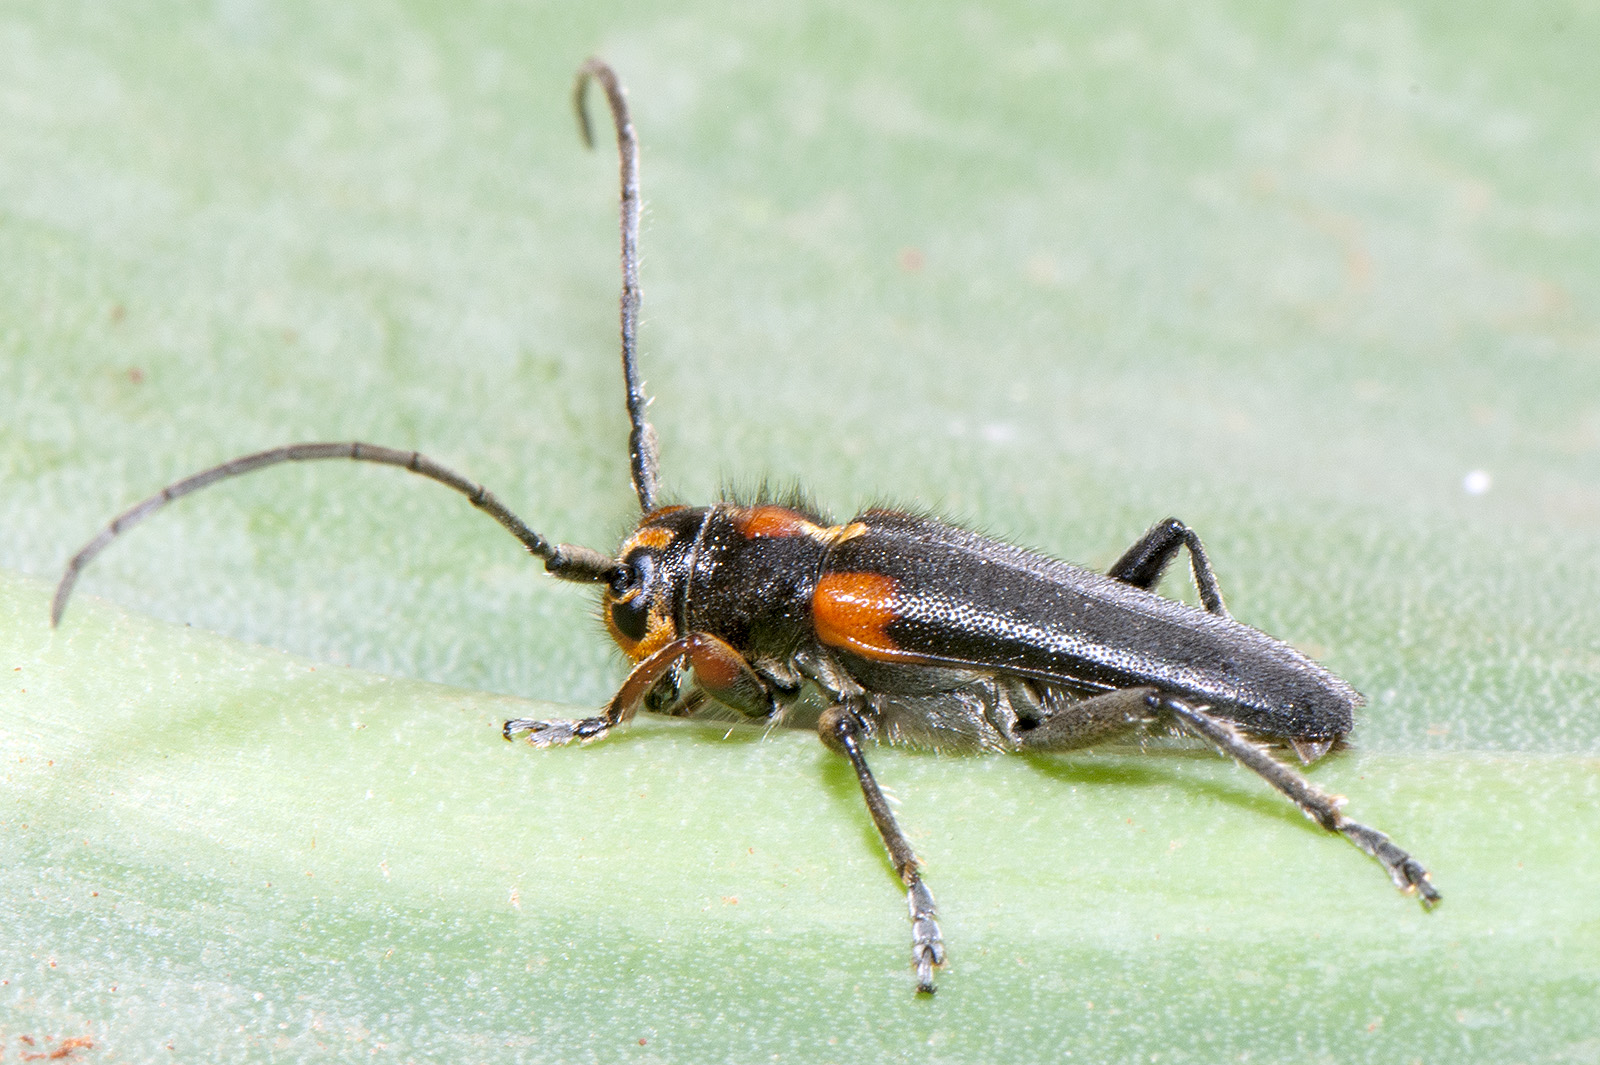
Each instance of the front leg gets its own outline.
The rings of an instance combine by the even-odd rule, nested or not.
[[[859,743],[863,728],[860,718],[848,703],[836,703],[824,712],[818,724],[819,735],[825,744],[848,758],[858,778],[867,807],[884,842],[895,870],[905,885],[912,926],[913,956],[919,994],[933,994],[936,990],[933,980],[934,970],[946,960],[933,897],[920,876],[918,859],[896,822],[885,798],[866,762]]]
[[[607,714],[583,719],[566,719],[547,721],[532,719],[509,719],[504,722],[502,730],[503,737],[509,741],[521,733],[527,732],[529,744],[536,747],[549,747],[566,745],[576,740],[586,742],[601,738],[615,725]]]
[[[538,747],[561,746],[577,740],[587,742],[601,738],[613,728],[631,719],[657,685],[686,661],[694,670],[697,684],[719,702],[753,716],[771,716],[776,710],[776,692],[728,643],[708,633],[696,632],[673,641],[638,663],[600,716],[577,720],[540,721],[531,719],[515,719],[504,722],[503,735],[508,741],[521,732],[529,733],[528,743]]]

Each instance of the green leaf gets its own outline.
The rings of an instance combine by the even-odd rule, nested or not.
[[[0,627],[0,1055],[47,1052],[77,1037],[117,1060],[938,1061],[1585,1061],[1600,1057],[1596,678],[1600,671],[1600,415],[1591,12],[1583,8],[1140,6],[1095,11],[942,5],[578,8],[229,2],[7,6],[0,21]],[[887,497],[1098,567],[1168,512],[1201,530],[1236,615],[1309,650],[1369,695],[1354,744],[1310,773],[1432,868],[1446,902],[1426,915],[1359,852],[1313,826],[1248,773],[1204,752],[1116,749],[1037,759],[871,752],[939,899],[952,963],[932,1001],[913,998],[904,903],[848,769],[810,736],[648,720],[591,749],[536,752],[497,738],[503,717],[577,714],[609,697],[622,671],[582,591],[555,584],[461,500],[399,472],[325,464],[220,485],[143,524],[90,568],[61,630],[47,627],[48,582],[103,521],[164,483],[237,454],[297,439],[360,439],[422,450],[484,482],[547,536],[610,549],[632,522],[615,339],[615,159],[578,148],[566,102],[572,71],[593,50],[622,70],[644,146],[645,354],[668,491],[703,503],[725,482],[801,481],[835,514]]]

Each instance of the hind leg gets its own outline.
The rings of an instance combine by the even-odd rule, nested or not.
[[[1185,729],[1249,768],[1298,805],[1305,814],[1329,831],[1340,833],[1383,866],[1396,886],[1408,894],[1417,894],[1424,907],[1429,909],[1443,897],[1431,883],[1429,873],[1419,862],[1380,831],[1345,817],[1339,810],[1343,800],[1327,795],[1293,770],[1274,759],[1264,748],[1246,738],[1230,721],[1169,695],[1153,694],[1145,696],[1152,710],[1168,716]]]
[[[1066,751],[1090,747],[1140,730],[1159,718],[1149,705],[1156,689],[1145,687],[1116,690],[1082,699],[1054,696],[1025,681],[1010,686],[1008,694],[1013,705],[1019,712],[1011,737],[1018,750],[1028,752]]]

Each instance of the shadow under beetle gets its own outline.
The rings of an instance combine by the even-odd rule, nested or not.
[[[622,88],[609,66],[591,58],[579,71],[573,100],[586,143],[593,144],[584,101],[592,80],[604,87],[616,130],[621,165],[622,359],[630,421],[630,471],[643,516],[614,558],[585,547],[552,543],[529,528],[486,489],[420,454],[359,443],[306,443],[250,454],[176,482],[118,516],[68,563],[54,597],[51,622],[58,623],[81,570],[119,534],[170,501],[221,480],[284,462],[342,458],[401,467],[449,486],[502,524],[559,579],[601,585],[602,618],[619,647],[635,664],[603,712],[580,720],[505,722],[505,738],[524,733],[540,747],[600,739],[642,709],[680,716],[711,710],[777,725],[815,725],[824,744],[848,759],[908,898],[917,991],[930,994],[945,953],[931,891],[865,759],[863,740],[1014,752],[1064,751],[1155,729],[1192,733],[1257,773],[1325,829],[1342,834],[1383,865],[1396,885],[1429,907],[1441,899],[1423,866],[1381,832],[1344,817],[1340,804],[1271,755],[1263,744],[1286,744],[1307,765],[1345,738],[1362,696],[1297,649],[1231,618],[1198,535],[1175,518],[1156,523],[1103,575],[912,513],[876,508],[834,525],[799,502],[718,503],[705,507],[658,505],[656,445],[637,368],[639,184],[637,143]],[[1162,597],[1153,590],[1178,551],[1186,550],[1203,609]]]

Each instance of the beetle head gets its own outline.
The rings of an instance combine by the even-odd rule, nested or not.
[[[635,662],[643,659],[677,637],[679,609],[687,589],[694,545],[707,512],[703,509],[675,506],[660,508],[647,514],[619,550],[618,567],[607,583],[602,596],[602,614],[609,633],[621,649]]]

